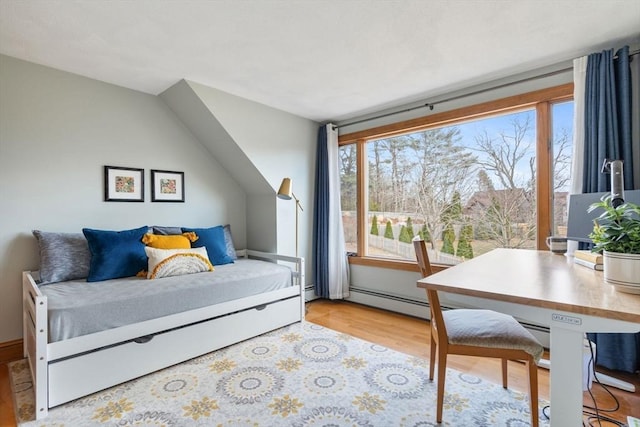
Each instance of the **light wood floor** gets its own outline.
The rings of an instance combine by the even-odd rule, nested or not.
[[[308,310],[305,320],[408,354],[428,359],[429,349],[429,331],[427,321],[348,302],[318,300],[307,304]],[[448,366],[459,371],[466,372],[497,384],[501,383],[499,361],[490,359],[458,356],[450,356]],[[626,415],[634,415],[640,418],[640,379],[638,375],[623,374],[616,372],[615,377],[634,383],[637,389],[636,393],[629,393],[614,388],[610,389],[620,402],[620,410],[606,415],[626,424]],[[15,427],[14,412],[6,364],[0,364],[0,426]],[[522,363],[509,362],[509,388],[526,393],[527,387],[526,372]],[[593,392],[599,408],[611,408],[614,402],[598,385],[594,385]],[[549,380],[548,371],[539,368],[539,392],[541,398],[548,400]],[[585,392],[584,403],[592,406],[591,398]],[[614,424],[603,422],[601,426],[606,427]]]
[[[316,300],[307,304],[306,320],[404,353],[428,359],[430,338],[428,324],[425,320],[377,309],[353,303],[341,301]],[[499,360],[455,355],[448,358],[448,367],[477,376],[497,384],[501,384],[501,369]],[[614,388],[609,388],[620,402],[620,408],[615,412],[604,414],[626,424],[627,415],[640,416],[640,376],[616,372],[612,372],[599,368],[598,370],[634,384],[636,388],[636,393],[630,393]],[[509,373],[508,384],[511,389],[527,393],[527,375],[524,364],[516,362],[509,362]],[[594,384],[592,391],[599,409],[613,409],[614,401],[599,385]],[[549,400],[549,371],[538,368],[539,398]],[[584,405],[593,406],[593,401],[586,391],[584,397]],[[602,421],[601,425],[604,427],[616,425]],[[549,358],[549,354],[545,353],[545,358]],[[598,425],[596,420],[591,425]]]

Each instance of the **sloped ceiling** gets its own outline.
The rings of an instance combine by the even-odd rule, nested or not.
[[[207,105],[188,82],[181,80],[160,95],[163,100],[183,122],[187,127],[223,166],[226,170],[244,190],[248,194],[266,194],[273,193],[273,189],[259,172],[237,143],[229,134],[225,128]]]
[[[640,45],[640,0],[388,0],[332,0],[310,1],[288,0],[194,0],[172,1],[140,0],[133,1],[1,0],[0,5],[0,53],[156,95],[183,79],[189,80],[317,121],[338,121],[438,95],[572,59],[597,50],[616,47],[624,43]]]

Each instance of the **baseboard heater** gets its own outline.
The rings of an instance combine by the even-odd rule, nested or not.
[[[348,300],[375,307],[410,315],[421,318],[428,319],[430,315],[428,302],[368,289],[356,287],[350,287],[350,291],[351,295]],[[518,320],[524,327],[531,331],[548,335],[550,331],[549,327],[542,326]],[[456,309],[462,307],[452,307],[443,305],[441,309],[446,310]]]
[[[314,300],[319,298],[315,295],[314,285],[312,284],[307,284],[304,289],[304,293],[305,303]]]

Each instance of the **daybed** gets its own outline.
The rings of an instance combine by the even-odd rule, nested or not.
[[[239,258],[232,263],[216,266],[214,272],[203,272],[154,280],[138,277],[119,278],[91,283],[83,279],[40,285],[38,272],[23,271],[23,307],[24,355],[28,358],[34,386],[36,419],[47,416],[48,409],[92,393],[287,325],[303,320],[304,314],[304,259],[248,250],[238,251]]]

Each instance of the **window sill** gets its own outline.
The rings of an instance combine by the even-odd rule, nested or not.
[[[350,264],[398,270],[418,272],[420,271],[416,262],[414,261],[393,260],[381,258],[370,257],[350,256],[348,259]],[[434,273],[444,270],[451,267],[447,265],[437,264],[432,264],[432,269]]]

